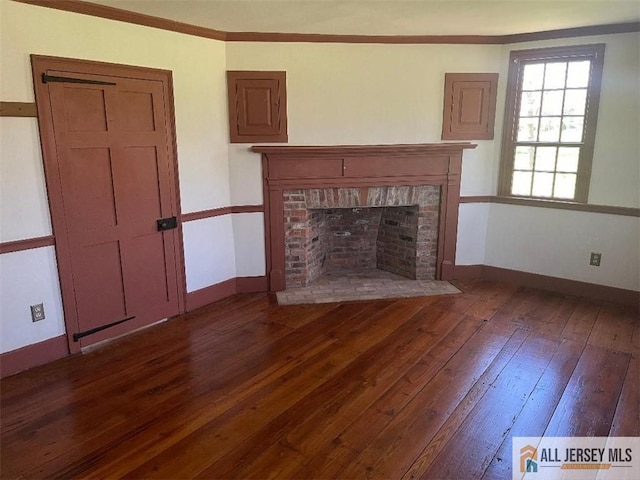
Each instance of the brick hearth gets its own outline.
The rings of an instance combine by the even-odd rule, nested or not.
[[[391,186],[287,190],[283,192],[285,243],[285,262],[286,284],[288,288],[307,286],[324,273],[347,272],[351,270],[376,268],[417,280],[435,279],[436,269],[440,199],[440,187],[432,185],[415,186]]]

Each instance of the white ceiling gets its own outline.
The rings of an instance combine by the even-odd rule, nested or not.
[[[89,0],[95,3],[223,31],[377,35],[501,35],[605,24],[640,21],[640,0],[502,0],[498,1],[486,0],[308,0]]]

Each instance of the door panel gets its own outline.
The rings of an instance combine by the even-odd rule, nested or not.
[[[74,248],[74,264],[84,268],[74,268],[74,280],[76,293],[78,317],[82,319],[81,330],[88,330],[111,322],[115,319],[121,319],[127,317],[127,308],[123,294],[124,288],[119,243],[115,241],[92,245],[88,245],[78,248]]]
[[[277,134],[279,130],[279,111],[276,104],[278,96],[278,80],[272,79],[253,79],[249,80],[237,80],[237,87],[242,100],[241,107],[238,112],[238,132],[241,134],[254,135],[267,134]]]
[[[63,186],[66,202],[69,206],[68,211],[71,220],[70,227],[71,231],[83,231],[89,229],[98,229],[108,227],[115,227],[117,223],[111,166],[111,156],[108,148],[70,148],[62,177],[64,182]]]
[[[122,131],[147,132],[155,130],[155,123],[153,103],[153,95],[147,92],[118,92],[119,112],[118,119]]]
[[[163,253],[165,248],[162,235],[155,234],[143,235],[130,239],[127,246],[125,262],[126,268],[127,288],[130,293],[127,299],[133,309],[142,308],[146,305],[162,305],[170,301],[171,297],[170,292],[172,286],[168,284],[166,266]]]
[[[85,346],[180,312],[178,293],[179,288],[176,252],[177,230],[157,232],[157,219],[177,216],[177,199],[175,194],[172,155],[163,84],[159,81],[48,70],[48,75],[81,78],[96,81],[110,82],[116,85],[92,85],[68,83],[50,83],[47,88],[51,112],[70,261],[74,300],[79,333],[131,317],[136,319],[108,330],[82,338],[81,345]]]
[[[118,210],[123,220],[129,222],[144,221],[145,219],[155,225],[155,221],[162,217],[161,199],[158,187],[160,183],[158,168],[158,160],[155,147],[151,146],[146,147],[133,147],[122,149],[119,162],[116,166],[118,179]]]
[[[96,132],[107,131],[106,105],[105,104],[104,93],[101,89],[94,87],[69,87],[65,86],[63,91],[64,93],[64,102],[66,117],[69,132]]]

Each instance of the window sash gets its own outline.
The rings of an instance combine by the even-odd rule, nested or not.
[[[600,90],[605,44],[597,44],[572,47],[555,47],[511,52],[504,125],[499,190],[499,195],[539,199],[556,199],[583,202],[587,201]],[[522,171],[515,168],[515,156],[516,148],[521,146],[538,147],[576,147],[580,149],[578,157],[578,167],[574,197],[570,199],[544,196],[511,194],[515,171]],[[565,113],[565,104],[567,97],[567,92],[586,89],[582,86],[578,87],[567,86],[569,62],[587,60],[591,61],[589,79],[583,115],[573,115]],[[545,88],[544,83],[534,88],[525,89],[523,85],[525,66],[535,64],[544,64],[545,73],[548,64],[567,63],[563,88]],[[535,140],[518,140],[518,134],[521,118],[538,119],[538,130],[543,119],[548,118],[560,118],[558,138],[550,141],[541,140],[538,132]],[[566,118],[583,118],[583,129],[581,141],[562,141],[562,121]],[[543,98],[544,92],[564,91],[560,113],[556,115],[543,115]],[[523,92],[540,92],[540,101],[538,115],[520,116]],[[554,171],[561,174],[566,172]]]

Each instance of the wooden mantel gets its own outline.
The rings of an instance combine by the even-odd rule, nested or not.
[[[463,150],[476,148],[475,143],[456,143],[308,146],[252,146],[251,151],[262,154],[263,190],[265,213],[266,263],[269,291],[280,291],[286,288],[285,269],[283,192],[291,189],[346,188],[381,186],[438,185],[441,189],[440,216],[438,240],[437,279],[452,280],[454,272],[462,156]]]
[[[467,149],[474,149],[478,146],[469,142],[458,142],[456,143],[436,143],[414,144],[391,144],[369,145],[340,145],[318,146],[291,146],[287,145],[267,146],[260,145],[251,147],[251,151],[258,153],[262,153],[280,156],[296,156],[300,155],[305,156],[323,157],[333,155],[421,155],[439,153],[458,153],[462,150]]]

